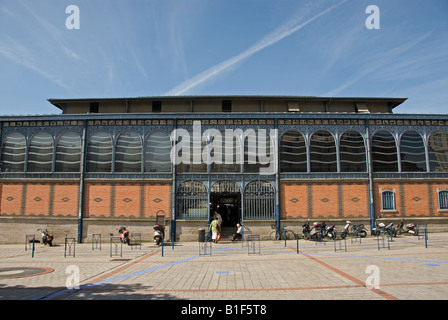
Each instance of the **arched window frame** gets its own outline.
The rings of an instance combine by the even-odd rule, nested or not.
[[[310,169],[311,172],[329,173],[338,171],[338,160],[337,141],[335,136],[330,132],[326,130],[320,130],[313,132],[310,138],[309,145]],[[333,140],[329,140],[328,146],[318,145],[312,143],[321,140],[312,140],[320,134],[325,134],[324,138],[330,138]],[[318,152],[312,148],[322,148],[327,149],[334,148],[334,152]],[[321,161],[327,158],[332,158],[331,161]]]
[[[372,168],[374,173],[379,172],[399,172],[399,161],[397,144],[396,137],[390,132],[386,130],[380,130],[373,135],[371,139]],[[375,150],[375,148],[382,148],[375,145],[378,141],[375,141],[375,137],[381,134],[385,134],[383,137],[389,136],[386,138],[392,137],[393,140],[386,142],[391,143],[389,142],[393,141],[393,146],[385,146],[386,150],[392,150],[386,155],[391,157],[391,159],[378,159],[378,156],[386,154],[387,153]],[[384,170],[384,168],[391,168],[391,166],[394,170]],[[390,163],[395,163],[395,166],[393,168]],[[384,166],[380,163],[386,164]]]
[[[32,135],[29,141],[28,147],[27,172],[46,173],[50,173],[54,171],[55,150],[55,146],[54,139],[52,135],[45,131],[38,131]],[[34,143],[37,138],[42,138],[39,136],[45,137],[49,141],[51,145],[47,145],[39,146]]]
[[[117,136],[115,145],[114,158],[115,165],[113,170],[118,173],[142,173],[142,163],[143,145],[142,138],[139,133],[133,130],[127,130],[122,132]],[[127,142],[122,144],[121,145],[121,140],[129,133],[131,139],[136,139],[131,143],[135,143],[139,144],[134,146]]]
[[[408,130],[401,134],[399,140],[400,156],[401,168],[401,172],[427,172],[426,163],[426,154],[424,140],[422,136],[417,132],[413,130]],[[419,153],[411,154],[405,151],[407,147],[408,148],[415,148],[417,147],[406,145],[403,140],[403,137],[407,138],[407,135],[411,135],[418,136],[419,141],[417,141],[422,143],[419,147],[421,149]],[[416,158],[421,157],[417,161],[409,160],[405,157],[410,154],[410,157]],[[411,144],[417,142],[416,140],[411,138]],[[414,165],[414,168],[411,166]]]
[[[340,172],[367,172],[367,154],[366,143],[365,139],[363,135],[357,131],[353,130],[348,130],[341,134],[338,143],[339,150],[339,154]],[[348,134],[353,134],[353,133],[357,134],[362,139],[363,145],[362,147],[358,147],[363,149],[363,152],[359,152],[355,154],[358,155],[363,155],[362,159],[364,160],[356,162],[354,163],[356,163],[355,167],[358,169],[354,170],[344,170],[343,162],[351,162],[349,161],[344,159],[345,151],[342,151],[344,146],[343,147],[343,142],[345,141],[344,137]]]
[[[280,159],[279,168],[281,173],[286,173],[301,172],[305,173],[308,172],[308,149],[309,147],[307,143],[306,138],[301,132],[294,130],[289,130],[283,134],[280,140],[279,155]],[[291,137],[298,138],[298,140],[294,139],[289,141],[284,138],[288,136],[288,133]],[[287,142],[294,143],[300,142],[298,147],[290,145],[289,146]],[[301,158],[300,161],[293,161],[298,159],[295,157],[304,157],[304,162]],[[290,156],[296,159],[288,159],[289,155]]]
[[[81,163],[82,145],[81,138],[78,133],[68,130],[60,134],[56,140],[55,165],[55,172],[80,172]],[[66,148],[68,152],[58,152],[61,145],[61,140],[64,136],[69,134],[73,135],[71,136],[77,138],[77,143],[70,146],[63,148]],[[74,161],[66,161],[63,156],[61,160],[61,154],[68,154],[70,158],[78,158]],[[76,152],[76,148],[78,148],[77,154]],[[62,166],[62,170],[58,169]]]
[[[2,146],[1,153],[1,162],[2,166],[1,168],[1,172],[24,172],[25,168],[27,152],[27,142],[26,137],[22,134],[18,132],[11,132],[5,136]],[[20,143],[11,141],[11,139],[16,139]],[[7,152],[7,148],[13,149],[10,153],[9,149]]]
[[[154,131],[147,135],[144,141],[143,152],[144,161],[143,164],[144,168],[144,172],[165,173],[171,173],[172,171],[171,151],[173,147],[173,143],[171,135],[166,132],[161,130],[156,130],[158,131]],[[164,138],[168,137],[169,141],[169,148],[165,145],[155,148],[156,150],[149,150],[154,147],[150,144],[151,140],[150,139],[158,134],[164,134],[165,136]],[[162,158],[161,161],[158,161],[158,164],[153,164],[151,161],[152,156],[150,156],[152,152],[156,152],[163,151],[163,155],[168,158]],[[161,170],[160,165],[162,168]]]
[[[86,172],[94,172],[111,173],[113,166],[113,154],[114,150],[112,137],[107,131],[99,130],[92,133],[89,139],[87,144],[86,167]],[[92,145],[92,139],[98,134],[102,134],[105,139],[100,143],[107,143],[106,148],[111,150],[104,153],[100,153],[105,151],[105,147],[99,147]],[[102,157],[101,161],[96,161],[92,155],[95,155],[95,157]],[[93,151],[92,148],[98,148],[98,150]]]

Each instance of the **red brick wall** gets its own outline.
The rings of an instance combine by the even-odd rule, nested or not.
[[[326,182],[310,181],[299,182],[297,181],[285,181],[281,183],[281,197],[280,202],[282,218],[306,218],[310,219],[319,218],[357,218],[369,218],[368,193],[368,184],[364,181],[324,181]]]
[[[171,183],[160,182],[146,183],[130,183],[90,182],[86,184],[84,213],[84,217],[125,218],[142,218],[155,217],[158,211],[162,211],[168,217],[170,213],[171,197]]]
[[[448,216],[448,212],[439,209],[438,196],[438,188],[448,188],[448,183],[435,180],[437,181],[402,181],[393,183],[386,181],[376,182],[374,185],[375,209],[375,215],[382,218],[397,217],[423,217],[440,216],[444,217]],[[382,211],[381,194],[384,190],[389,190],[395,192],[395,199],[396,211]]]
[[[1,215],[44,216],[67,216],[78,217],[78,183],[65,182],[18,183],[10,183],[6,182],[0,185],[1,189],[0,202],[0,211]]]

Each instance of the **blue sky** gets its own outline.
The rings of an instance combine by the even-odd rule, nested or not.
[[[408,97],[407,101],[395,109],[394,113],[448,113],[448,0],[187,0],[0,0],[0,114],[51,114],[60,112],[48,102],[47,98],[97,98],[178,95],[286,95],[340,97]],[[79,7],[80,29],[66,29],[66,19],[71,15],[65,11],[70,4]],[[367,29],[366,20],[371,15],[365,12],[369,4],[379,7],[380,29]]]

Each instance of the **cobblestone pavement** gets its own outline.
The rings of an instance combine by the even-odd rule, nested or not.
[[[25,249],[25,245],[0,245],[0,300],[83,300],[87,299],[138,300],[288,300],[292,299],[321,300],[444,300],[448,299],[448,234],[430,234],[426,248],[424,238],[409,236],[396,237],[389,245],[387,241],[378,243],[377,238],[369,237],[356,241],[348,240],[335,243],[330,240],[323,244],[299,239],[299,252],[297,252],[297,240],[252,242],[250,247],[241,243],[224,242],[204,248],[195,242],[165,245],[163,249],[150,243],[143,243],[141,248],[124,246],[121,254],[107,241],[103,240],[102,248],[93,250],[91,243],[77,244],[66,250],[64,243],[50,247],[37,243],[33,258],[31,248]]]

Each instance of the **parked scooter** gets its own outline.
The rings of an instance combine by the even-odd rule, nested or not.
[[[52,246],[53,244],[52,242],[54,237],[48,233],[47,229],[40,229],[40,228],[36,230],[39,231],[41,231],[42,238],[42,242],[45,246],[46,245]]]
[[[375,226],[371,231],[372,236],[375,236],[383,234],[391,235],[391,233],[393,237],[396,237],[397,233],[397,231],[393,223],[389,223],[387,226],[385,223],[381,222],[380,223],[376,222]]]
[[[162,239],[163,239],[165,235],[165,230],[164,232],[165,227],[163,225],[157,224],[153,226],[154,230],[154,241],[157,245],[161,245],[162,243]]]
[[[341,234],[341,238],[344,239],[347,235],[352,234],[359,237],[363,238],[367,236],[367,231],[363,224],[355,225],[352,224],[352,222],[347,220],[343,230]]]
[[[402,219],[398,224],[396,228],[396,230],[397,234],[408,233],[411,235],[415,235],[418,236],[418,227],[416,224],[412,223],[410,223],[406,224],[406,232],[403,227],[404,225],[404,219]]]
[[[406,225],[407,231],[409,234],[413,235],[418,236],[419,234],[418,226],[417,225],[413,223],[410,223]]]
[[[309,224],[310,223],[305,223],[302,227],[302,233],[303,237],[305,240],[309,240],[311,239],[311,235],[310,234],[311,230]]]
[[[397,235],[396,229],[393,223],[389,223],[385,228],[385,230],[386,234],[390,236],[391,234],[394,237],[398,236]]]
[[[118,229],[118,232],[120,235],[121,242],[130,245],[130,241],[129,230],[124,226],[123,226]]]
[[[328,237],[332,239],[334,238],[335,230],[335,226],[334,224],[330,226],[326,227],[325,223],[323,223],[323,236],[326,237],[324,236]]]

